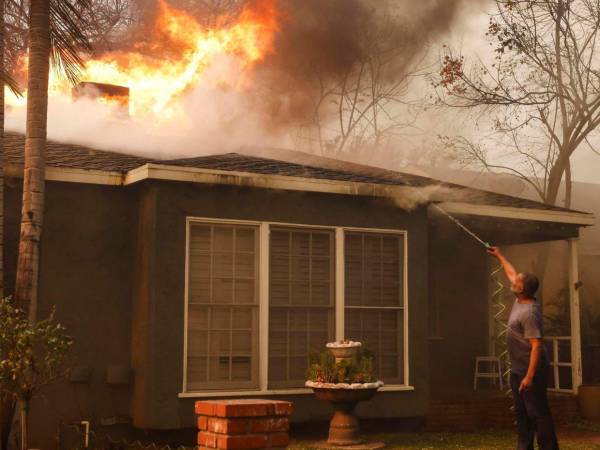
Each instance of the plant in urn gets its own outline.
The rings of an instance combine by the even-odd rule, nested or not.
[[[365,444],[359,437],[359,422],[354,410],[358,402],[371,399],[379,388],[383,386],[383,382],[376,379],[373,373],[373,357],[369,352],[363,349],[361,342],[346,341],[327,343],[325,352],[311,355],[311,363],[307,372],[306,386],[312,388],[318,400],[329,402],[334,408],[335,412],[330,422],[329,433],[327,444],[331,446],[349,446],[373,449],[383,447],[383,443],[373,443]]]

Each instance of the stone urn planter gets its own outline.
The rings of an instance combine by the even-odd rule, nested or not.
[[[330,421],[327,446],[373,449],[385,447],[383,443],[365,443],[359,436],[360,432],[359,421],[354,412],[355,408],[359,402],[370,400],[383,385],[382,381],[354,383],[330,383],[309,380],[304,384],[312,389],[317,399],[331,404],[334,409],[334,415]],[[349,363],[357,361],[361,346],[360,342],[344,342],[340,343],[328,343],[327,348],[334,356],[337,363],[344,362]]]
[[[350,341],[346,341],[342,342],[335,342],[327,343],[326,347],[333,355],[336,359],[336,362],[340,362],[342,360],[351,360],[355,361],[357,357],[358,352],[362,346],[360,342]]]

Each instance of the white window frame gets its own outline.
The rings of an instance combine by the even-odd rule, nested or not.
[[[404,262],[403,267],[404,285],[404,303],[403,307],[404,333],[403,339],[404,351],[404,384],[385,385],[380,391],[411,391],[415,389],[410,383],[409,363],[410,359],[409,348],[408,254],[408,231],[395,229],[347,227],[261,221],[240,220],[200,217],[186,217],[184,309],[183,364],[182,391],[178,394],[178,398],[199,398],[273,395],[312,394],[312,390],[307,388],[268,389],[269,309],[269,236],[271,226],[333,230],[335,238],[335,333],[336,341],[344,338],[345,291],[344,278],[345,265],[344,256],[345,232],[392,234],[404,236]],[[191,391],[187,391],[187,339],[188,335],[189,251],[190,228],[193,223],[257,226],[259,230],[258,278],[259,282],[259,321],[258,325],[259,339],[258,360],[259,370],[259,387],[250,389]]]

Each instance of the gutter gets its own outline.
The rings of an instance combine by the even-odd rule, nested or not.
[[[451,214],[459,214],[525,220],[551,222],[587,226],[595,225],[595,217],[593,214],[568,211],[548,210],[544,210],[529,208],[522,208],[455,202],[441,202],[437,204],[447,212]]]

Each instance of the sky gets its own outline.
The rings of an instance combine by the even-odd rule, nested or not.
[[[488,12],[493,11],[492,2],[482,2],[467,0],[463,12],[463,20],[457,20],[450,35],[441,37],[441,44],[448,44],[461,49],[466,58],[476,55],[484,55],[489,54],[489,44],[484,38],[489,18]],[[600,155],[595,153],[586,146],[580,146],[571,158],[572,168],[572,175],[574,181],[600,184]],[[464,127],[467,135],[471,131],[475,137],[477,133],[468,121],[456,121],[449,117],[454,115],[450,111],[447,115],[442,113],[440,122],[442,131],[452,129],[457,122],[459,127]],[[596,136],[592,143],[600,154],[600,137]],[[502,148],[497,150],[501,152]]]

